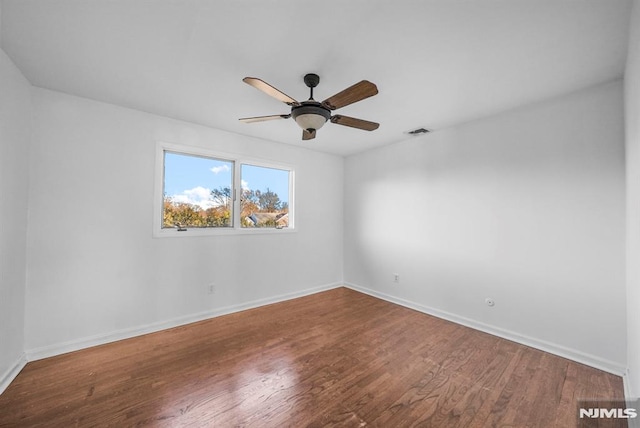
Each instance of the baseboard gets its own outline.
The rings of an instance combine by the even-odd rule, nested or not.
[[[489,325],[451,313],[433,308],[417,303],[351,283],[345,283],[344,286],[363,293],[424,313],[459,324],[524,345],[534,348],[583,364],[620,376],[625,374],[626,368],[620,364],[556,344],[524,335],[497,327]]]
[[[0,385],[1,392],[15,377],[28,361],[33,361],[83,349],[147,334],[191,323],[301,297],[336,288],[343,286],[408,308],[459,324],[556,355],[611,373],[622,376],[627,389],[626,376],[626,368],[616,363],[572,349],[548,342],[482,323],[454,314],[374,290],[356,284],[344,282],[328,284],[303,290],[216,309],[163,321],[66,342],[28,350],[15,365],[2,377]],[[629,393],[625,388],[625,394]]]
[[[168,320],[116,331],[105,334],[88,337],[66,342],[33,349],[26,350],[26,361],[33,361],[109,343],[180,326],[258,307],[289,300],[336,288],[343,287],[342,283],[333,283],[284,294],[215,309],[210,311],[201,312]]]
[[[27,363],[27,359],[26,354],[22,353],[12,366],[10,366],[6,372],[2,374],[2,376],[0,379],[0,394],[2,394],[13,380],[14,380]]]
[[[625,397],[627,399],[635,398],[632,395],[631,390],[631,386],[629,382],[629,375],[628,370],[625,370],[625,372],[622,377]]]
[[[630,401],[634,402],[634,407],[637,407],[637,403],[639,402],[637,397],[632,394],[632,388],[630,384],[629,374],[627,369],[622,377],[625,397],[628,403]],[[640,428],[640,418],[627,419],[628,428]],[[636,411],[640,411],[640,409],[636,409]]]

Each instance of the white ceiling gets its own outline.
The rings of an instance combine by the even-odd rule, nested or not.
[[[33,85],[239,133],[341,155],[346,155],[409,138],[404,132],[421,126],[436,130],[528,103],[621,77],[626,57],[630,1],[624,0],[310,0],[1,0],[1,45]],[[310,71],[322,77],[314,98],[321,100],[364,78],[377,84],[380,94],[337,111],[342,114],[381,123],[379,130],[368,132],[328,123],[313,141],[301,141],[301,131],[292,119],[248,124],[239,123],[239,117],[289,113],[289,107],[241,82],[244,76],[259,77],[300,101],[308,99],[308,91],[301,78]]]

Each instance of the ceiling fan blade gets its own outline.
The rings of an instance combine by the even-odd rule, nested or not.
[[[302,139],[303,140],[307,140],[314,139],[316,136],[316,130],[309,131],[307,130],[303,130]]]
[[[271,115],[267,116],[251,117],[238,119],[242,122],[245,123],[249,123],[265,121],[280,119],[286,119],[291,117],[291,115],[289,114],[284,114],[280,115]]]
[[[351,117],[339,115],[331,116],[331,122],[337,124],[364,130],[371,131],[378,129],[379,125],[378,123],[368,121]]]
[[[376,85],[366,80],[362,80],[361,82],[357,83],[342,91],[323,101],[322,104],[328,108],[334,110],[378,94],[378,90]]]
[[[260,79],[251,77],[245,77],[242,81],[274,98],[291,106],[296,106],[300,104],[299,102],[267,83]]]

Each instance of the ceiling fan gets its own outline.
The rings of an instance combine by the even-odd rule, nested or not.
[[[341,125],[369,131],[373,131],[379,127],[377,123],[341,115],[331,115],[332,111],[375,95],[379,92],[376,85],[366,80],[363,80],[320,102],[313,100],[313,90],[318,84],[320,80],[319,75],[310,73],[304,76],[304,82],[310,89],[310,98],[306,101],[299,102],[259,78],[245,77],[244,82],[280,101],[290,106],[292,111],[288,114],[241,118],[240,122],[249,123],[280,119],[287,119],[293,117],[296,122],[303,130],[302,139],[307,141],[316,137],[316,130],[321,128],[327,121]]]

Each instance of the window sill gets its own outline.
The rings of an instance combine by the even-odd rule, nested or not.
[[[195,237],[218,236],[259,235],[257,234],[288,234],[297,232],[296,228],[284,228],[280,229],[266,228],[214,228],[204,229],[193,228],[183,231],[179,231],[176,229],[170,229],[154,230],[153,235],[154,238],[178,238]]]

